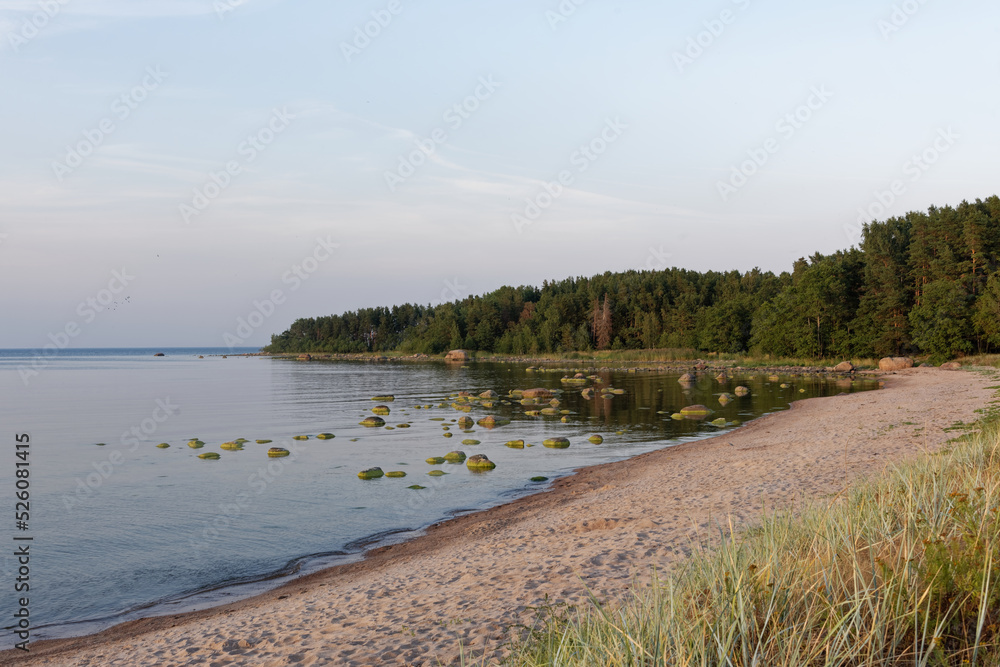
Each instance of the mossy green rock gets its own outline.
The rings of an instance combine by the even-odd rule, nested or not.
[[[324,440],[328,439],[332,439],[336,436],[335,435],[331,433],[321,433],[316,436],[316,438]]]
[[[722,427],[726,426],[728,422],[725,418],[720,418],[713,420],[709,423],[717,427]]]
[[[490,461],[486,455],[482,454],[477,454],[470,457],[466,460],[466,464],[469,469],[478,471],[495,469],[496,465],[494,462]]]
[[[362,471],[358,473],[358,477],[363,480],[368,480],[380,478],[384,476],[383,470],[379,467],[374,467]]]
[[[464,439],[462,442],[463,445],[472,446],[481,444],[479,440],[471,439]]]
[[[431,457],[426,459],[426,463],[433,465],[441,465],[446,461],[445,457]]]
[[[376,415],[386,415],[390,414],[390,410],[388,406],[380,405],[372,408],[372,413]]]
[[[272,442],[272,440],[268,439],[260,439],[256,440],[257,445],[258,444],[268,444]]]
[[[674,413],[671,415],[671,419],[676,420],[681,420],[686,419],[684,415],[680,413]]]
[[[292,440],[293,439],[299,441],[308,440],[310,436],[304,435],[296,435],[298,436],[293,436]]]
[[[543,482],[548,481],[549,478],[544,476],[537,476],[530,478],[530,481],[535,482]]]
[[[279,457],[284,457],[289,455],[290,451],[286,449],[278,447],[272,447],[267,452],[268,456],[276,458]]]
[[[685,407],[679,412],[685,416],[698,416],[702,417],[707,416],[712,412],[709,408],[703,405],[698,404]]]
[[[427,473],[430,476],[442,476],[448,474],[441,470],[432,470]]]
[[[540,416],[540,411],[536,410],[529,410],[524,413],[527,416]]]
[[[488,415],[477,422],[477,424],[485,428],[493,428],[505,425],[510,423],[510,420],[503,418],[498,418],[493,415]]]
[[[418,484],[414,484],[407,487],[408,489],[417,490],[422,490],[427,488]]]
[[[453,434],[450,432],[444,432],[443,435],[445,438],[449,438],[453,437]]]
[[[190,448],[197,449],[202,447],[206,444],[202,441],[198,440],[192,440],[187,443]]]
[[[556,437],[558,438],[550,438],[543,441],[543,445],[548,448],[552,448],[563,449],[570,447],[570,441],[566,438]]]
[[[566,416],[562,416],[564,417],[561,417],[561,422],[564,423],[569,423],[570,419]]]
[[[513,440],[506,443],[505,444],[506,447],[511,448],[523,449],[525,446],[524,440]]]
[[[444,461],[451,463],[460,463],[466,460],[466,454],[461,451],[454,451],[450,452],[444,456]]]
[[[220,447],[225,450],[236,451],[242,450],[243,448],[242,444],[234,441],[232,442],[226,442],[221,444]]]
[[[374,396],[371,400],[375,401],[390,402],[394,401],[394,395],[381,395],[379,396]]]
[[[170,447],[171,446],[167,443],[160,443],[155,446],[158,448],[165,449]]]
[[[198,454],[198,458],[208,460],[216,460],[221,458],[220,454],[216,452],[207,452],[199,455]]]
[[[367,427],[381,427],[385,425],[385,421],[377,416],[370,416],[358,423],[361,425]]]
[[[406,476],[406,471],[390,471],[385,473],[385,476],[391,478],[401,478]]]
[[[106,443],[95,443],[95,446],[106,446]]]
[[[604,440],[602,436],[597,434],[596,434],[587,439],[592,443],[595,444],[602,444]]]

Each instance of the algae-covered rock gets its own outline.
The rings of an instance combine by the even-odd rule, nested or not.
[[[453,437],[453,433],[449,432],[444,432],[442,437],[449,438]]]
[[[384,476],[383,470],[379,467],[374,467],[358,472],[358,477],[363,480],[367,480],[376,479],[380,478]]]
[[[396,425],[396,428],[401,428],[406,429],[404,428],[409,428],[412,426],[408,423],[402,423]]]
[[[675,413],[671,414],[671,419],[676,420],[681,420],[686,419],[684,415],[680,413]]]
[[[389,471],[385,473],[385,477],[394,478],[399,478],[406,477],[406,471]]]
[[[170,447],[169,443],[160,443],[155,446],[158,448],[165,449]]]
[[[379,405],[371,409],[372,413],[376,415],[382,415],[382,416],[390,414],[390,407],[383,405]]]
[[[727,425],[727,420],[724,418],[718,418],[710,422],[710,424],[717,427],[723,427]]]
[[[561,417],[561,422],[564,423],[569,423],[570,419],[566,416],[562,416],[564,417]]]
[[[95,446],[106,446],[106,443],[95,443]]]
[[[549,399],[553,397],[553,394],[551,390],[543,388],[532,388],[521,392],[522,398],[531,398],[529,399],[542,398]]]
[[[201,459],[212,460],[217,460],[221,458],[220,454],[216,452],[208,452],[197,455]]]
[[[697,404],[682,408],[681,414],[685,416],[708,416],[712,411],[704,405]]]
[[[334,434],[330,433],[321,433],[316,436],[319,439],[324,439],[322,440],[331,439],[335,438]]]
[[[465,461],[467,457],[465,453],[461,451],[454,451],[450,452],[443,457],[446,462],[453,463],[459,463]]]
[[[196,449],[201,448],[206,444],[202,441],[198,440],[192,440],[187,443],[190,448]]]
[[[491,470],[496,467],[495,463],[489,460],[487,456],[483,454],[477,454],[468,458],[465,463],[470,470]]]
[[[478,421],[477,424],[485,428],[493,428],[509,424],[511,420],[503,418],[498,418],[493,415],[488,415]]]
[[[559,409],[552,407],[546,407],[539,412],[543,415],[555,415],[559,414]]]
[[[738,397],[744,397],[750,394],[749,388],[742,386],[737,386],[734,390],[735,395]]]
[[[433,417],[435,418],[430,418],[430,421],[437,421],[441,422],[445,421],[445,418],[443,417]]]
[[[414,484],[407,487],[408,489],[417,490],[422,490],[427,488],[418,484]]]
[[[588,438],[589,442],[596,444],[602,444],[604,440],[602,436],[598,434],[595,434]]]
[[[426,463],[433,465],[442,465],[445,461],[445,457],[430,457],[426,459]]]
[[[367,427],[381,427],[385,425],[385,421],[377,416],[369,416],[360,422],[359,421],[360,425]]]
[[[233,451],[238,451],[243,449],[242,444],[238,443],[234,441],[235,442],[226,442],[221,444],[220,447],[223,449]]]
[[[297,435],[292,437],[292,439],[300,441],[309,439],[309,435]]]
[[[550,438],[543,441],[543,445],[548,448],[564,449],[570,447],[570,442],[567,438],[557,437],[555,438]]]
[[[541,414],[542,413],[538,410],[528,410],[523,413],[527,416],[540,416]]]
[[[394,395],[380,395],[379,396],[375,396],[370,399],[374,401],[387,402],[394,402]]]
[[[511,448],[523,449],[525,446],[524,440],[513,440],[506,443],[505,444],[506,447]]]
[[[395,427],[389,426],[384,426],[385,430],[395,430]]]
[[[268,449],[267,455],[270,457],[284,457],[290,455],[290,451],[286,449],[279,447],[273,447]]]
[[[462,442],[463,445],[472,446],[481,444],[479,440],[471,439],[464,439]]]
[[[447,474],[447,473],[441,470],[432,470],[427,473],[430,476],[442,476]]]
[[[531,483],[532,482],[543,482],[548,481],[549,478],[544,476],[536,476],[530,478]]]
[[[272,440],[268,439],[259,439],[255,441],[258,444],[268,444],[272,442]]]
[[[780,383],[780,388],[785,389],[791,388],[790,387],[791,385],[787,383],[782,383],[781,385]]]

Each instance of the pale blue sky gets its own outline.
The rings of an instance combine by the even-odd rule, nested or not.
[[[362,306],[438,302],[513,284],[631,269],[660,268],[786,270],[797,257],[851,246],[860,209],[882,210],[875,194],[900,184],[880,217],[999,193],[1000,9],[994,0],[806,3],[788,1],[634,2],[331,2],[262,0],[0,0],[0,278],[4,282],[0,347],[40,348],[73,323],[70,347],[224,345],[227,333],[259,346],[299,317],[336,313]],[[237,333],[239,317],[246,319],[262,303],[249,332]],[[746,180],[731,173],[756,154]],[[365,29],[376,36],[347,49]]]

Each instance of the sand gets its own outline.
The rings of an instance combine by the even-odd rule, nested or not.
[[[655,568],[662,570],[731,520],[739,527],[755,520],[764,508],[785,507],[839,492],[852,478],[879,470],[889,462],[940,448],[954,433],[943,430],[959,421],[971,422],[992,397],[994,378],[981,373],[927,369],[913,369],[884,375],[886,390],[798,401],[791,410],[773,414],[717,437],[658,450],[625,461],[586,468],[555,483],[550,490],[502,506],[437,524],[412,541],[371,551],[363,561],[317,573],[255,598],[206,611],[130,622],[93,636],[33,644],[31,654],[3,652],[0,663],[63,665],[336,665],[449,664],[457,658],[460,646],[497,655],[510,625],[532,621],[531,607],[549,601],[584,602],[587,586],[605,599],[621,595]]]

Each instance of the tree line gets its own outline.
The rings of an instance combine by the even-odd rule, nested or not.
[[[535,354],[606,349],[689,348],[704,352],[746,353],[784,357],[876,357],[923,353],[936,359],[1000,350],[1000,197],[987,198],[864,224],[860,247],[798,259],[788,271],[777,274],[761,271],[700,272],[677,268],[655,271],[631,271],[543,282],[542,286],[502,287],[490,293],[434,306],[410,304],[373,308],[295,321],[288,330],[273,337],[265,352],[322,352],[345,353],[392,351],[433,354],[459,348],[508,354]]]

